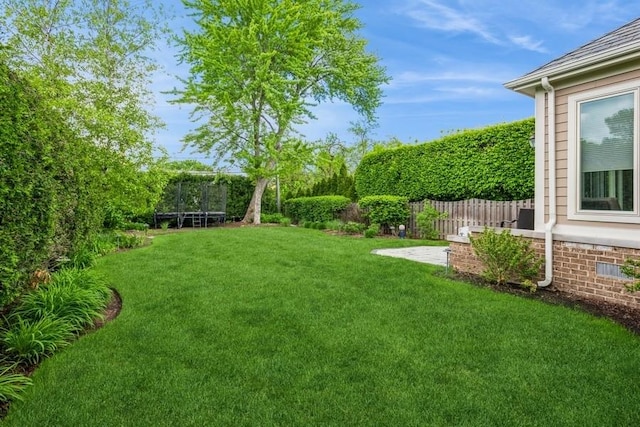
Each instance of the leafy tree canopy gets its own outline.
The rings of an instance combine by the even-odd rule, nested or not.
[[[44,103],[61,114],[72,131],[88,145],[95,147],[90,156],[100,167],[93,178],[102,182],[103,198],[128,210],[135,209],[136,197],[144,191],[151,199],[162,183],[141,182],[140,177],[151,178],[156,174],[139,174],[140,170],[149,170],[154,163],[153,133],[161,126],[159,119],[148,112],[152,94],[148,89],[152,73],[158,69],[157,65],[148,55],[164,32],[164,14],[152,0],[129,1],[125,0],[2,0],[0,11],[0,59],[27,79],[40,94]]]
[[[312,106],[325,101],[340,100],[348,103],[369,122],[373,121],[382,96],[380,85],[389,80],[375,55],[365,52],[366,42],[357,35],[362,23],[353,15],[358,6],[348,0],[182,0],[192,12],[199,29],[186,32],[177,40],[184,50],[180,58],[190,66],[190,76],[185,80],[183,89],[176,91],[176,102],[194,104],[193,118],[200,124],[186,139],[186,143],[205,153],[214,154],[216,161],[228,156],[256,181],[256,188],[244,219],[259,223],[261,196],[270,179],[298,160],[297,152],[309,152],[294,135],[294,126],[313,118]]]

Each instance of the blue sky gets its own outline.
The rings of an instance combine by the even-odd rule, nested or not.
[[[483,127],[533,116],[534,104],[532,99],[503,88],[503,83],[518,77],[640,16],[640,2],[611,0],[607,1],[573,0],[520,0],[512,2],[500,0],[359,0],[362,6],[357,15],[364,25],[360,35],[368,41],[368,50],[376,54],[392,79],[384,88],[384,103],[378,111],[379,125],[372,135],[374,140],[385,140],[395,137],[406,143],[430,141],[454,130]],[[166,122],[167,128],[156,135],[157,144],[165,147],[173,159],[194,159],[210,163],[202,154],[192,154],[190,149],[182,150],[182,139],[193,126],[188,119],[189,107],[167,104],[168,96],[160,93],[176,86],[175,75],[185,75],[187,68],[176,65],[174,48],[165,46],[158,57],[166,72],[155,77],[153,87],[156,97],[155,113]],[[308,141],[322,139],[332,131],[348,144],[354,139],[348,132],[349,122],[358,118],[348,104],[322,104],[314,110],[318,119],[299,128]],[[175,31],[191,25],[180,0],[162,0],[175,15],[170,24]]]

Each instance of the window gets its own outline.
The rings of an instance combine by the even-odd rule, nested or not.
[[[568,215],[569,219],[596,221],[625,222],[640,222],[638,211],[638,133],[637,129],[638,105],[638,88],[633,86],[610,88],[569,96],[569,112]]]

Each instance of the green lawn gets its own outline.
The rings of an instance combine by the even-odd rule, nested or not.
[[[417,244],[411,241],[335,237],[310,229],[266,227],[259,228],[213,229],[157,236],[152,246],[103,258],[97,267],[122,294],[124,305],[120,316],[100,330],[85,337],[43,363],[33,376],[34,385],[27,390],[24,402],[14,403],[4,423],[16,426],[193,426],[338,425],[413,426],[417,425],[620,426],[640,424],[640,339],[617,325],[574,310],[494,292],[442,277],[443,268],[369,254],[371,249]]]

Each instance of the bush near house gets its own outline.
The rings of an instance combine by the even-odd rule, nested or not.
[[[485,227],[484,231],[478,237],[470,236],[469,238],[475,254],[483,264],[484,268],[482,275],[486,280],[500,284],[505,284],[509,282],[521,282],[524,286],[529,287],[531,291],[535,291],[535,285],[531,282],[538,273],[543,260],[538,257],[531,245],[531,241],[521,236],[514,236],[508,228],[499,233],[492,228]]]
[[[359,197],[383,194],[407,197],[411,201],[419,201],[424,199],[453,201],[474,198],[493,200],[519,200],[534,197],[534,150],[530,147],[529,140],[534,131],[534,119],[528,119],[511,123],[487,127],[483,129],[461,131],[425,144],[407,146],[371,153],[364,157],[355,172],[356,190]]]
[[[286,200],[284,204],[285,211],[285,215],[297,223],[301,221],[320,222],[327,222],[336,219],[341,212],[350,204],[350,199],[344,196],[318,196],[316,197],[305,197]]]

